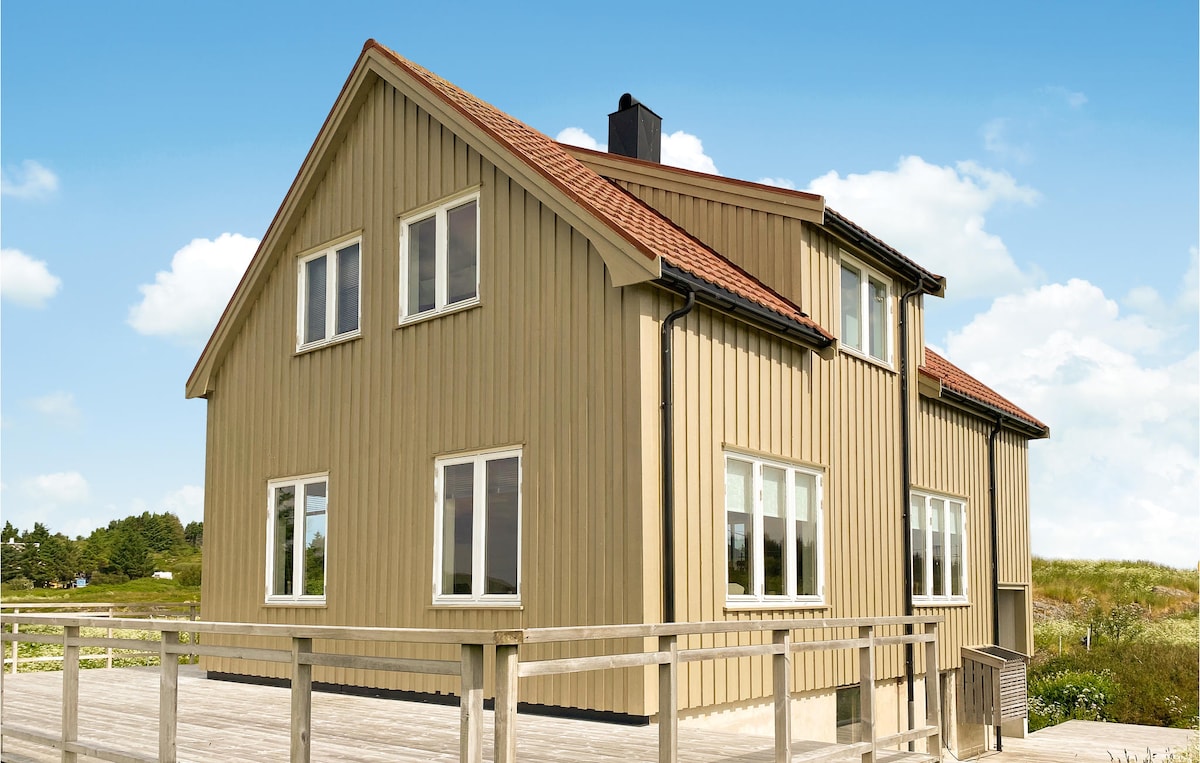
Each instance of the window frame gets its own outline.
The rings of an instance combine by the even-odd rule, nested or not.
[[[316,250],[297,257],[297,308],[296,349],[298,353],[359,337],[362,331],[363,265],[364,259],[363,238],[360,233],[334,241]],[[356,328],[342,333],[336,333],[337,312],[339,307],[338,297],[340,293],[338,280],[340,253],[356,245],[358,246],[359,259],[357,288],[358,292]],[[322,257],[327,257],[326,272],[326,286],[325,337],[305,342],[308,292],[307,263]]]
[[[839,330],[839,348],[849,353],[891,368],[894,364],[895,348],[895,285],[892,278],[860,261],[845,251],[841,249],[837,274],[837,282]],[[843,269],[857,271],[860,280],[859,289],[858,319],[860,323],[860,346],[856,347],[845,342],[845,312],[843,303],[841,282]],[[885,329],[884,356],[879,356],[871,353],[871,338],[870,286],[872,280],[879,282],[886,290],[884,319]]]
[[[789,608],[825,605],[826,567],[824,469],[731,449],[724,449],[722,463],[722,523],[726,529],[723,540],[725,603],[726,608]],[[751,464],[752,515],[752,530],[755,547],[749,550],[751,559],[750,582],[751,593],[730,594],[728,526],[729,504],[725,481],[731,460]],[[786,532],[784,561],[786,588],[785,594],[765,594],[765,556],[762,549],[763,533],[762,467],[785,470],[785,522]],[[797,514],[795,498],[795,474],[805,474],[814,478],[814,500],[812,506],[816,522],[816,594],[801,594],[796,592],[795,559]]]
[[[968,504],[965,499],[932,491],[913,489],[910,494],[909,530],[911,539],[913,521],[914,501],[920,501],[922,509],[921,528],[923,535],[923,593],[917,595],[910,586],[910,593],[914,605],[921,606],[957,605],[970,603],[969,522]],[[934,594],[934,571],[932,518],[934,501],[942,501],[945,508],[942,520],[942,533],[946,536],[942,560],[943,594]],[[962,562],[960,576],[961,594],[952,594],[954,579],[947,521],[954,510],[958,511],[962,550]],[[914,585],[916,568],[915,548],[911,548],[909,564]]]
[[[330,484],[328,472],[269,480],[267,484],[267,516],[265,586],[265,604],[324,605],[327,600],[330,543],[329,538],[329,510]],[[305,486],[324,482],[326,493],[325,526],[325,553],[323,563],[323,593],[319,596],[300,593],[287,594],[274,594],[275,528],[275,490],[281,487],[292,487],[295,491],[297,505],[303,505],[303,490]],[[305,540],[307,533],[307,512],[297,510],[293,533],[293,559],[291,572],[293,591],[303,590]]]
[[[436,606],[498,607],[520,607],[522,594],[522,537],[524,522],[524,508],[523,491],[524,469],[523,447],[515,446],[442,456],[434,460],[434,517],[432,603]],[[487,462],[509,458],[517,458],[516,588],[516,594],[490,594],[486,592],[486,562],[488,505],[486,499]],[[444,507],[444,467],[465,463],[473,463],[473,495],[484,495],[485,501],[474,501],[472,508],[472,592],[468,594],[442,593],[442,582]]]
[[[476,306],[480,304],[481,238],[481,209],[480,192],[478,188],[421,208],[400,217],[399,253],[398,258],[400,282],[399,289],[399,314],[398,325],[402,326]],[[449,246],[448,212],[473,202],[475,206],[475,286],[473,297],[448,303]],[[409,254],[410,229],[415,224],[431,219],[435,219],[435,261],[434,308],[409,314],[408,309],[410,269]]]

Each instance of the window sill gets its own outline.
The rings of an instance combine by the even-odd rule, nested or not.
[[[362,334],[360,330],[337,335],[331,338],[303,345],[297,348],[295,352],[296,357],[317,350],[334,345],[356,340],[361,338]]]
[[[971,601],[964,599],[951,599],[941,600],[919,599],[914,598],[913,602],[913,606],[917,608],[961,608],[971,606]]]
[[[731,602],[727,601],[723,608],[726,613],[752,611],[767,612],[805,610],[822,610],[829,609],[829,605],[824,602],[763,601]]]
[[[479,307],[482,303],[479,297],[456,303],[440,310],[432,310],[409,316],[403,317],[399,322],[396,328],[403,328],[415,324]]]
[[[870,364],[890,373],[897,374],[898,372],[893,363],[888,362],[870,355],[854,348],[839,344],[839,351],[845,355]]]
[[[327,608],[327,603],[325,599],[315,600],[307,600],[283,599],[275,600],[269,599],[264,602],[264,606],[273,607],[321,608]]]
[[[518,601],[507,602],[503,601],[435,601],[426,608],[432,610],[462,609],[479,610],[524,610],[523,604]]]

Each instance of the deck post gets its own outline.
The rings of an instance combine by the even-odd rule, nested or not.
[[[63,744],[62,763],[76,763],[77,754],[66,747],[77,742],[78,735],[80,648],[77,641],[80,635],[80,626],[65,626],[63,633],[64,648],[63,657],[63,676],[61,738]]]
[[[791,630],[777,630],[772,632],[772,644],[783,646],[783,652],[772,655],[775,723],[775,743],[774,747],[775,763],[791,763],[791,714],[790,709],[791,659]]]
[[[111,669],[113,666],[113,649],[110,645],[106,650],[106,668]],[[111,606],[108,611],[108,619],[111,620],[115,615],[115,610]],[[107,630],[107,638],[113,638],[113,630],[110,626]]]
[[[658,731],[659,747],[659,763],[676,763],[678,755],[678,682],[677,635],[659,636],[658,651],[670,652],[668,661],[659,665]]]
[[[484,649],[482,644],[461,644],[460,743],[460,763],[482,763],[483,689],[484,667]]]
[[[927,738],[927,754],[936,755],[938,760],[942,760],[941,749],[941,732],[942,728],[941,717],[940,676],[939,671],[937,633],[938,629],[936,622],[927,622],[924,629],[926,634],[934,638],[926,643],[926,657],[925,688],[927,717],[926,724],[937,729],[935,733]]]
[[[168,648],[179,643],[179,633],[165,630],[161,632],[160,655],[159,749],[159,763],[177,763],[177,730],[178,684],[179,670],[178,655]]]
[[[862,754],[862,763],[875,763],[876,758],[875,687],[875,649],[874,626],[859,626],[858,638],[868,640],[867,645],[859,648],[860,710],[863,741],[870,742],[870,748]]]
[[[312,665],[301,662],[301,656],[312,654],[312,638],[293,637],[292,642],[291,718],[290,763],[308,763],[311,759]]]
[[[494,763],[516,763],[516,728],[518,703],[519,657],[518,644],[497,644],[496,649],[496,668],[494,726]]]
[[[19,647],[19,641],[14,639],[12,646],[12,659],[11,674],[16,675],[18,671]],[[16,622],[12,622],[12,632],[15,636],[19,631],[19,624]],[[15,607],[12,614],[19,615],[20,609]]]

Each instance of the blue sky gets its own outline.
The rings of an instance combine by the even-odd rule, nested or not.
[[[367,37],[374,38],[548,134],[579,142],[606,138],[606,116],[627,90],[662,114],[672,161],[733,177],[817,190],[835,207],[949,280],[949,296],[928,306],[927,341],[1053,426],[1053,439],[1031,446],[1034,551],[1047,556],[1147,558],[1183,566],[1195,564],[1200,543],[1197,383],[1197,8],[1194,2],[927,3],[645,4],[619,15],[602,6],[459,4],[453,10],[405,4],[317,3],[8,2],[0,10],[0,163],[3,169],[0,293],[0,512],[21,528],[38,519],[73,535],[138,510],[174,510],[186,521],[201,518],[205,402],[183,399],[183,383],[257,239],[263,234]]]

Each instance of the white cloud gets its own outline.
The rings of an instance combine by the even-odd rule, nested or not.
[[[160,511],[171,512],[177,515],[183,524],[193,521],[203,521],[203,507],[204,491],[202,487],[193,485],[185,485],[180,488],[164,496],[159,503],[161,507]]]
[[[1037,190],[1018,184],[1009,173],[987,169],[971,161],[958,162],[954,167],[933,165],[916,156],[903,157],[894,171],[878,171],[841,177],[835,170],[810,182],[808,190],[823,195],[833,207],[933,271],[948,277],[948,297],[990,297],[1026,286],[1033,278],[1017,266],[1001,238],[985,230],[986,212],[1003,203],[1033,205],[1040,199]]]
[[[28,307],[42,307],[46,301],[55,295],[61,286],[61,280],[50,272],[46,262],[35,259],[17,249],[0,249],[0,298]]]
[[[145,284],[138,287],[143,296],[142,301],[130,308],[128,322],[138,333],[170,337],[191,344],[202,344],[214,327],[258,245],[258,240],[237,234],[223,233],[215,240],[195,239],[172,255],[171,270],[157,272],[154,284]]]
[[[79,411],[75,404],[74,395],[68,392],[56,391],[43,396],[32,399],[30,403],[34,410],[50,418],[67,421],[78,417]]]
[[[558,133],[555,139],[559,142],[592,150],[599,151],[607,151],[606,145],[600,143],[581,128],[575,127],[567,127]]]
[[[44,198],[54,193],[58,187],[58,178],[53,172],[34,160],[25,160],[18,169],[5,169],[0,177],[0,195],[24,199],[37,199]]]
[[[1030,147],[1026,144],[1015,144],[1011,136],[1012,128],[1012,120],[1001,117],[990,120],[979,130],[986,150],[1003,158],[1011,159],[1024,164],[1029,161],[1032,153]]]
[[[1043,88],[1043,92],[1061,99],[1072,109],[1079,109],[1088,102],[1088,98],[1083,92],[1073,91],[1061,86],[1047,86]]]
[[[704,151],[701,139],[694,135],[681,131],[668,134],[664,133],[661,137],[661,164],[717,175],[720,174],[713,161]],[[581,128],[575,127],[568,127],[559,132],[555,138],[558,142],[598,151],[607,151],[607,145],[601,143]]]
[[[704,153],[702,142],[699,137],[682,131],[662,135],[661,156],[663,164],[715,175],[720,174],[712,159]]]
[[[763,177],[754,182],[761,184],[791,190],[795,190],[795,183],[789,179],[781,178]]]
[[[36,500],[54,505],[82,503],[88,500],[90,494],[89,485],[83,475],[76,471],[69,471],[40,475],[26,481],[24,485],[25,491]]]
[[[1197,443],[1200,436],[1200,363],[1195,349],[1169,353],[1164,345],[1168,333],[1142,313],[1126,314],[1096,286],[1080,279],[1000,298],[962,330],[948,334],[946,346],[949,357],[1051,426],[1051,440],[1031,445],[1031,523],[1035,553],[1055,557],[1147,559],[1185,567],[1195,566],[1200,545],[1200,456]]]

